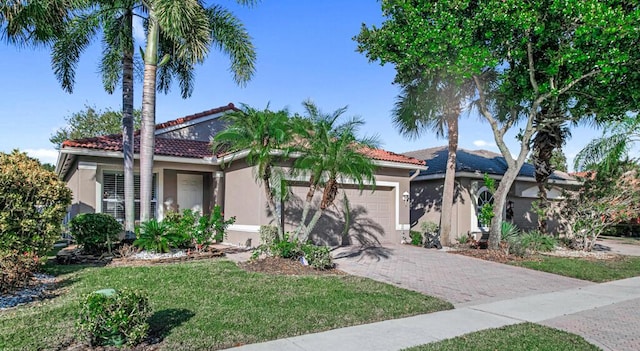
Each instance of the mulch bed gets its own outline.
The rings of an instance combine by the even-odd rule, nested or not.
[[[280,275],[345,275],[346,273],[337,269],[317,270],[312,267],[303,265],[299,262],[294,260],[275,257],[267,257],[264,258],[238,263],[238,266],[243,269],[250,272],[257,272],[269,274]]]
[[[532,257],[520,257],[513,255],[506,254],[503,250],[474,249],[466,248],[462,249],[452,250],[448,253],[458,254],[490,261],[501,263],[517,262],[522,261],[536,259]]]

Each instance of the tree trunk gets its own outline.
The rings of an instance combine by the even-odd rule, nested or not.
[[[272,215],[275,220],[276,226],[280,239],[284,238],[284,229],[280,220],[280,213],[277,209],[270,182],[271,176],[271,172],[270,170],[271,166],[267,166],[265,170],[262,181],[263,181],[263,187],[267,201],[268,207]]]
[[[322,209],[318,209],[314,214],[308,225],[305,230],[304,235],[301,239],[301,242],[306,242],[310,236],[310,235],[312,231],[316,225],[319,219],[325,211]]]
[[[313,176],[311,176],[309,181],[310,183],[309,189],[307,193],[300,222],[300,223],[294,235],[294,238],[297,238],[302,231],[304,230],[305,226],[306,219],[308,215],[316,189],[316,185],[314,184],[315,180]]]
[[[143,86],[142,113],[142,124],[140,142],[140,184],[141,192],[140,196],[141,218],[142,222],[148,221],[152,217],[151,209],[153,178],[153,164],[155,137],[156,78],[158,41],[159,37],[159,28],[153,13],[153,9],[149,8],[149,19],[147,43],[144,59],[145,64]]]
[[[122,90],[123,108],[122,129],[124,168],[124,181],[125,237],[130,238],[134,237],[135,208],[134,165],[134,148],[133,99],[134,84],[133,81],[133,38],[124,52],[122,63],[123,67]],[[132,33],[132,11],[128,11],[126,15],[126,23],[128,29],[128,33]]]
[[[303,243],[307,240],[322,214],[323,214],[328,207],[332,205],[337,195],[338,191],[338,184],[336,178],[330,178],[325,185],[321,202],[320,209],[315,212],[314,215],[306,229],[304,237],[302,241]]]
[[[448,140],[448,155],[442,198],[442,207],[440,221],[440,239],[442,244],[449,247],[451,243],[451,227],[452,211],[455,188],[456,156],[458,144],[458,114],[451,114],[447,116]]]

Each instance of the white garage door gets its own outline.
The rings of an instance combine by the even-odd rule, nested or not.
[[[369,189],[365,189],[361,192],[357,187],[351,187],[341,188],[335,202],[335,206],[331,207],[319,222],[317,228],[313,230],[313,235],[330,244],[343,244],[343,232],[346,220],[343,204],[345,193],[350,204],[349,231],[350,244],[356,244],[370,242],[396,242],[395,233],[395,190],[391,187],[376,186],[374,193]],[[292,186],[293,198],[287,203],[287,212],[291,213],[295,223],[299,222],[299,213],[290,207],[300,207],[306,197],[308,187],[301,185]],[[315,196],[312,211],[319,207],[321,192],[317,192]],[[307,223],[313,215],[310,211]],[[295,220],[296,214],[298,222]]]

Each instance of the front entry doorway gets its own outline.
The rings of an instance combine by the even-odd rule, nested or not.
[[[177,201],[180,211],[184,211],[186,209],[190,209],[201,214],[203,213],[203,176],[200,174],[177,174]]]

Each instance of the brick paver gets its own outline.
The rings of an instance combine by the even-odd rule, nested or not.
[[[457,307],[468,306],[526,296],[591,285],[592,283],[542,272],[497,263],[432,249],[427,249],[406,245],[389,245],[389,246],[361,251],[357,247],[341,248],[334,252],[335,261],[340,269],[351,274],[366,277],[441,298],[453,303]]]
[[[583,336],[586,340],[606,350],[627,351],[635,351],[640,350],[640,317],[638,313],[640,310],[640,298],[628,301],[622,302],[599,308],[555,318],[541,322],[540,324],[563,330]]]

